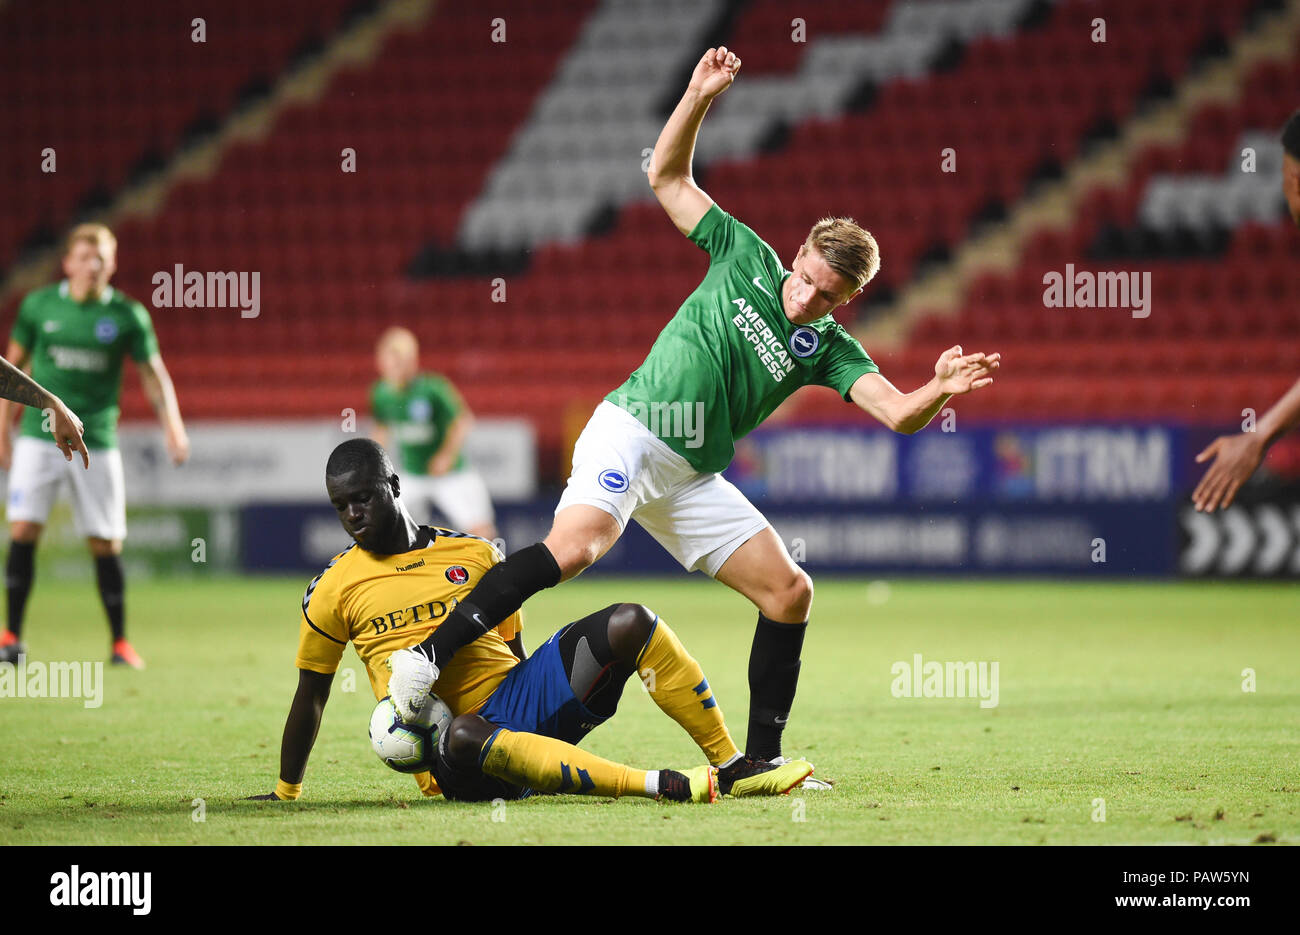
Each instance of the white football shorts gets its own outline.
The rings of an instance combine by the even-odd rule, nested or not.
[[[486,484],[475,470],[466,468],[440,476],[406,474],[401,477],[401,497],[418,521],[429,503],[443,514],[455,531],[466,531],[494,523],[494,511]]]
[[[66,480],[70,490],[75,525],[79,536],[116,540],[125,539],[127,533],[124,476],[120,451],[116,449],[90,450],[90,469],[84,468],[79,454],[74,452],[73,460],[69,463],[53,442],[22,436],[14,442],[12,465],[8,478],[7,520],[45,524],[60,488]]]
[[[743,544],[770,524],[736,487],[718,473],[702,474],[628,412],[607,400],[600,403],[575,444],[572,472],[555,513],[575,504],[592,505],[613,515],[623,531],[629,519],[634,519],[688,571],[702,571],[714,578],[728,558]]]

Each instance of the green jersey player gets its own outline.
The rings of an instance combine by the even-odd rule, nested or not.
[[[64,281],[29,293],[21,304],[8,346],[7,359],[20,369],[30,365],[32,376],[81,415],[86,446],[96,452],[85,471],[74,470],[65,462],[66,430],[34,407],[24,413],[17,443],[10,442],[11,403],[0,400],[0,466],[9,470],[8,513],[11,541],[6,567],[8,628],[0,633],[0,660],[11,660],[26,650],[20,639],[26,602],[32,588],[35,548],[60,486],[68,482],[76,526],[87,541],[95,562],[97,582],[112,634],[111,661],[141,669],[144,663],[125,637],[123,568],[120,555],[126,532],[124,478],[116,434],[123,361],[128,354],[136,362],[144,389],[164,427],[167,450],[176,465],[188,458],[189,444],[170,379],[161,358],[149,315],[141,304],[108,285],[116,267],[116,241],[107,226],[84,223],[70,233],[63,261]]]
[[[376,362],[380,377],[371,390],[371,411],[376,424],[375,441],[394,452],[407,480],[403,498],[418,516],[429,503],[445,517],[452,528],[490,540],[496,537],[493,509],[487,487],[478,473],[468,464],[462,447],[474,423],[473,416],[450,381],[436,373],[420,373],[418,339],[407,329],[393,326],[382,334],[376,346]]]
[[[689,570],[701,570],[751,599],[759,613],[749,661],[750,719],[743,768],[759,770],[784,761],[780,742],[794,698],[813,590],[810,577],[792,561],[779,537],[755,507],[719,473],[732,460],[734,440],[751,431],[800,385],[827,385],[896,432],[912,433],[926,426],[952,396],[990,385],[1000,357],[950,348],[938,359],[932,381],[904,395],[885,379],[858,342],[830,317],[834,310],[859,295],[880,267],[876,240],[849,218],[826,219],[816,224],[786,270],[774,251],[749,228],[725,212],[694,183],[691,168],[695,140],[710,102],[730,86],[741,66],[735,54],[721,47],[707,51],[655,145],[648,176],[655,195],[678,230],[710,254],[709,272],[661,333],[643,364],[598,407],[574,448],[573,470],[548,537],[492,568],[425,644],[393,655],[390,694],[402,711],[419,709],[433,678],[458,647],[491,629],[536,591],[569,579],[600,558],[620,536],[628,520],[635,519]]]

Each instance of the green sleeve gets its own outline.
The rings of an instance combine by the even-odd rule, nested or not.
[[[827,336],[830,340],[830,345],[820,359],[818,369],[813,384],[833,388],[848,401],[851,388],[858,378],[867,373],[879,373],[879,367],[872,361],[859,341],[840,326],[836,326]]]
[[[711,266],[728,263],[739,258],[759,258],[778,278],[783,267],[775,251],[752,229],[723,210],[715,202],[687,237],[711,255]]]
[[[159,353],[159,346],[150,316],[142,304],[138,302],[133,302],[131,310],[135,323],[131,340],[130,352],[133,359],[138,362],[145,362]]]
[[[11,341],[17,342],[30,353],[33,349],[37,326],[34,320],[36,293],[32,292],[26,297],[20,306],[10,337]]]
[[[381,397],[381,384],[377,382],[372,385],[370,392],[369,403],[372,417],[378,424],[386,424],[387,420],[387,415],[383,410],[383,405]]]
[[[688,236],[690,240],[710,254],[713,262],[724,262],[742,254],[751,254],[757,249],[770,249],[753,230],[723,210],[715,202]]]

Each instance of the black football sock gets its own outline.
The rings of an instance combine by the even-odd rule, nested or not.
[[[21,634],[26,603],[32,587],[34,576],[34,565],[35,543],[15,542],[11,543],[6,565],[7,606],[8,611],[7,624],[9,630],[17,637]]]
[[[480,581],[436,629],[419,647],[442,669],[459,648],[472,642],[516,612],[526,600],[539,591],[559,584],[561,571],[553,556],[543,543],[539,542],[514,554],[488,570]]]
[[[96,574],[100,597],[107,615],[114,643],[124,637],[124,572],[120,556],[113,555],[95,558]]]
[[[795,696],[800,668],[800,657],[807,626],[807,622],[794,624],[774,622],[760,613],[749,660],[750,708],[746,754],[766,760],[782,755],[781,739]]]

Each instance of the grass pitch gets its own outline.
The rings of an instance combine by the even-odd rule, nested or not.
[[[985,582],[820,580],[786,752],[807,755],[837,789],[770,799],[725,800],[712,807],[574,797],[538,798],[496,807],[422,798],[411,779],[385,769],[367,748],[366,723],[374,701],[354,650],[347,650],[308,769],[302,801],[251,804],[240,797],[271,791],[277,776],[280,734],[297,679],[293,663],[304,578],[137,582],[127,589],[131,637],[150,666],[143,673],[105,667],[103,706],[88,710],[79,699],[0,698],[0,840],[12,844],[614,843],[1140,844],[1300,842],[1300,739],[1300,633],[1294,584]],[[532,650],[558,626],[617,600],[645,602],[670,622],[703,666],[742,746],[748,700],[745,672],[754,614],[745,600],[703,578],[578,580],[537,596],[527,607],[525,642]],[[33,661],[106,659],[107,632],[93,587],[37,584],[25,633]],[[585,741],[596,753],[646,768],[696,764],[699,751],[632,681],[615,718]],[[982,708],[978,698],[895,698],[891,667],[919,653],[926,662],[998,662],[998,706]]]

